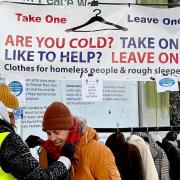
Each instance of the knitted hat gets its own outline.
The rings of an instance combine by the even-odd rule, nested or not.
[[[1,119],[9,123],[10,123],[10,120],[9,115],[7,109],[4,104],[0,101],[0,119]]]
[[[19,103],[17,97],[10,91],[9,87],[5,84],[0,84],[0,101],[2,101],[6,107],[11,109],[15,109],[19,108]]]
[[[43,127],[43,131],[50,130],[67,130],[72,129],[74,125],[73,122],[73,116],[72,116],[70,111],[63,103],[59,102],[54,102],[47,108],[44,114],[42,125]]]

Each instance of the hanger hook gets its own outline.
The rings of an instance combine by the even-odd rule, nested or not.
[[[98,16],[101,12],[101,10],[99,9],[94,9],[93,12],[98,11],[100,11],[95,15]]]
[[[149,133],[149,129],[147,125],[147,135]]]
[[[148,135],[149,131],[148,124],[146,121],[146,128],[147,126],[146,132]]]
[[[131,127],[131,136],[133,133],[133,127]]]
[[[156,126],[156,134],[158,135],[159,128],[160,127]]]
[[[119,124],[116,120],[116,124],[117,130],[116,128],[118,134],[119,132]]]

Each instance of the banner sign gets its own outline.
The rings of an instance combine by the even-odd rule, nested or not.
[[[180,26],[179,14],[180,8],[166,9],[159,9],[137,6],[108,6],[86,7],[72,7],[27,5],[7,3],[0,4],[0,63],[1,73],[4,75],[17,73],[29,78],[36,76],[36,78],[42,78],[78,80],[90,74],[100,76],[104,80],[142,81],[149,81],[151,77],[164,74],[175,76],[180,80],[180,55],[179,51],[180,47]]]

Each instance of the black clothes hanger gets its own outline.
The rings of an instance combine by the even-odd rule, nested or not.
[[[93,12],[98,11],[100,11],[88,21],[85,23],[79,26],[64,30],[67,32],[92,32],[106,30],[117,30],[128,31],[128,29],[126,28],[113,23],[109,22],[105,20],[100,16],[98,16],[101,12],[101,10],[99,9],[94,9]],[[115,27],[113,29],[111,28],[104,29],[98,30],[79,30],[78,29],[79,29],[95,22],[98,22],[96,21]],[[77,30],[78,30],[79,31],[75,31]]]
[[[119,124],[120,123],[116,122],[117,130],[116,128],[116,132],[117,138],[120,131],[119,130]]]

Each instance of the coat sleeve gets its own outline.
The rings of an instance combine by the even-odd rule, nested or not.
[[[24,143],[21,138],[21,137],[14,133],[10,133],[3,142],[1,148],[1,152],[0,156],[1,156],[3,160],[2,164],[5,163],[7,168],[4,169],[2,165],[3,170],[12,174],[18,179],[25,180],[55,180],[66,176],[67,174],[67,170],[64,164],[61,162],[56,161],[50,166],[46,170],[42,170],[39,165],[39,163],[31,154],[28,148]]]
[[[161,169],[161,174],[160,172],[161,176],[161,179],[164,180],[170,180],[169,171],[170,171],[169,162],[165,153],[164,150],[160,149],[162,150],[162,154]]]
[[[115,159],[110,149],[104,145],[97,142],[95,142],[92,149],[91,150],[91,161],[95,178],[95,179],[100,180],[106,179],[107,180],[121,180],[120,174],[115,163]]]
[[[130,176],[134,178],[134,180],[144,180],[143,167],[142,159],[138,148],[134,145],[133,144],[129,144],[128,147],[127,154],[128,152],[128,159],[127,159],[128,161],[131,172],[128,173],[131,173],[132,176]]]

